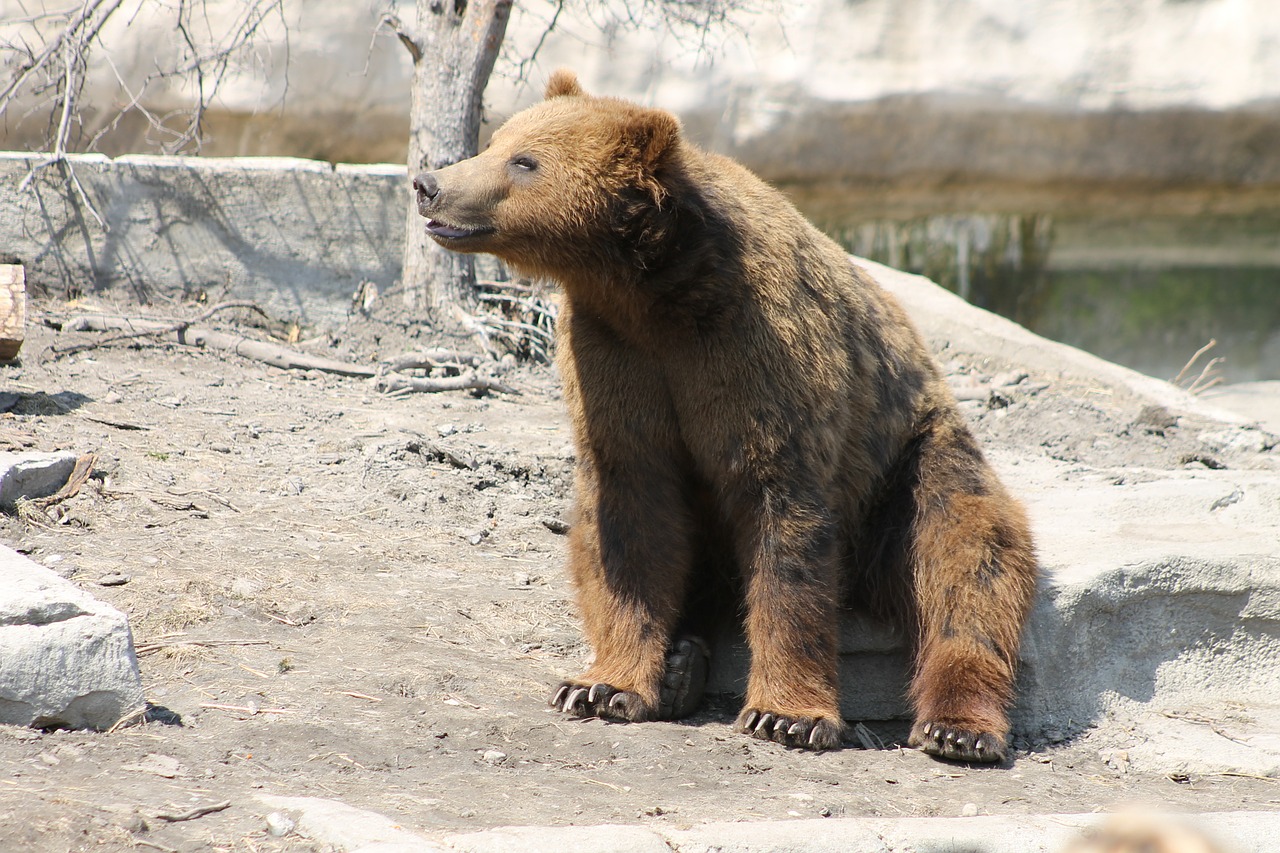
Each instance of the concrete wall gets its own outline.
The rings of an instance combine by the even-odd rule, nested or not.
[[[623,4],[569,3],[546,34],[557,2],[534,0],[518,4],[508,32],[507,51],[485,97],[495,121],[537,98],[549,70],[564,64],[578,69],[589,89],[676,109],[701,142],[736,155],[770,179],[818,188],[873,185],[950,187],[957,182],[1055,184],[1067,194],[1078,184],[1258,186],[1280,184],[1280,19],[1274,0],[821,0],[754,4],[760,11],[706,31],[674,32],[648,19],[631,28],[616,26]],[[400,162],[406,154],[409,66],[407,53],[379,23],[385,0],[332,3],[286,0],[279,15],[268,16],[251,53],[238,57],[211,108],[207,155],[287,154],[345,162]],[[115,67],[91,54],[86,125],[91,132],[107,119],[108,105],[129,99],[115,72],[135,91],[156,66],[178,56],[171,13],[161,4],[127,0],[104,33]],[[27,149],[48,129],[42,114],[22,121],[14,110],[0,129],[0,148]],[[197,36],[211,42],[244,10],[239,0],[207,0],[207,26],[195,27]],[[145,150],[144,126],[134,120],[102,143],[107,153]],[[158,113],[189,105],[192,93],[177,85],[154,88],[145,103]],[[54,1],[0,0],[0,20],[16,19]],[[0,39],[34,38],[30,25],[0,24]],[[537,59],[521,82],[517,65],[545,36]],[[415,4],[402,0],[399,12],[412,20]]]
[[[211,303],[230,297],[254,299],[274,316],[329,327],[342,321],[361,282],[372,282],[385,295],[399,279],[409,189],[403,166],[352,166],[279,158],[228,159],[127,156],[112,160],[100,155],[79,155],[40,171],[25,191],[19,186],[43,158],[34,155],[0,154],[0,254],[27,267],[28,287],[54,295],[108,293],[150,303],[162,298],[207,296]],[[66,178],[70,168],[102,221],[98,221]]]

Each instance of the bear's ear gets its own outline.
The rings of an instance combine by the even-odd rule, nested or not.
[[[562,68],[555,71],[549,78],[544,95],[545,99],[568,96],[584,96],[585,92],[580,85],[576,74],[568,69]]]
[[[623,144],[625,153],[646,169],[653,170],[662,162],[667,154],[675,148],[680,136],[680,124],[674,115],[663,110],[645,109],[637,112],[627,118],[622,129]]]

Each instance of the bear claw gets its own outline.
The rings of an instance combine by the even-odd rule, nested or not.
[[[650,718],[646,706],[636,694],[618,690],[607,683],[595,683],[589,686],[566,682],[558,686],[549,703],[554,708],[562,712],[581,717],[595,717],[624,721],[638,721]]]
[[[614,720],[635,722],[654,719],[677,719],[695,712],[703,699],[709,668],[709,649],[700,638],[686,636],[676,640],[667,654],[664,673],[659,689],[659,702],[655,710],[634,692],[621,690],[605,682],[586,684],[571,681],[561,682],[548,701],[551,706],[562,712],[584,717],[594,716]]]
[[[839,747],[843,742],[843,726],[826,718],[792,717],[747,708],[741,714],[735,727],[739,731],[761,740],[768,740],[785,746],[820,751]]]
[[[915,725],[908,744],[936,757],[956,761],[987,763],[1001,762],[1007,757],[1007,750],[1004,737],[988,732],[978,732],[955,725],[931,721],[925,721]]]

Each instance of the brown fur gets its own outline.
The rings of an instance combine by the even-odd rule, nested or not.
[[[491,252],[526,274],[557,280],[565,292],[558,357],[578,450],[576,486],[579,517],[571,532],[569,565],[595,661],[587,672],[563,685],[555,700],[565,710],[639,720],[654,718],[667,648],[688,614],[686,603],[709,586],[709,564],[726,555],[738,571],[753,659],[740,728],[790,745],[829,749],[841,741],[837,677],[837,627],[841,605],[864,606],[908,624],[918,637],[912,696],[918,718],[912,742],[945,757],[990,761],[1003,758],[1018,641],[1034,593],[1036,565],[1025,518],[984,460],[936,366],[898,304],[777,193],[739,165],[688,144],[671,114],[584,93],[571,72],[554,74],[545,101],[510,119],[480,156],[414,180],[429,232],[448,249]]]

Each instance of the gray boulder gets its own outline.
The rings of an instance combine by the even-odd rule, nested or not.
[[[16,453],[12,452],[0,452],[0,509],[12,511],[20,499],[32,499],[53,495],[67,482],[73,471],[77,460],[77,454],[67,451],[45,453],[33,452]]]
[[[0,547],[0,723],[49,727],[107,729],[144,706],[140,676],[131,633],[125,616],[52,572],[8,548]]]

